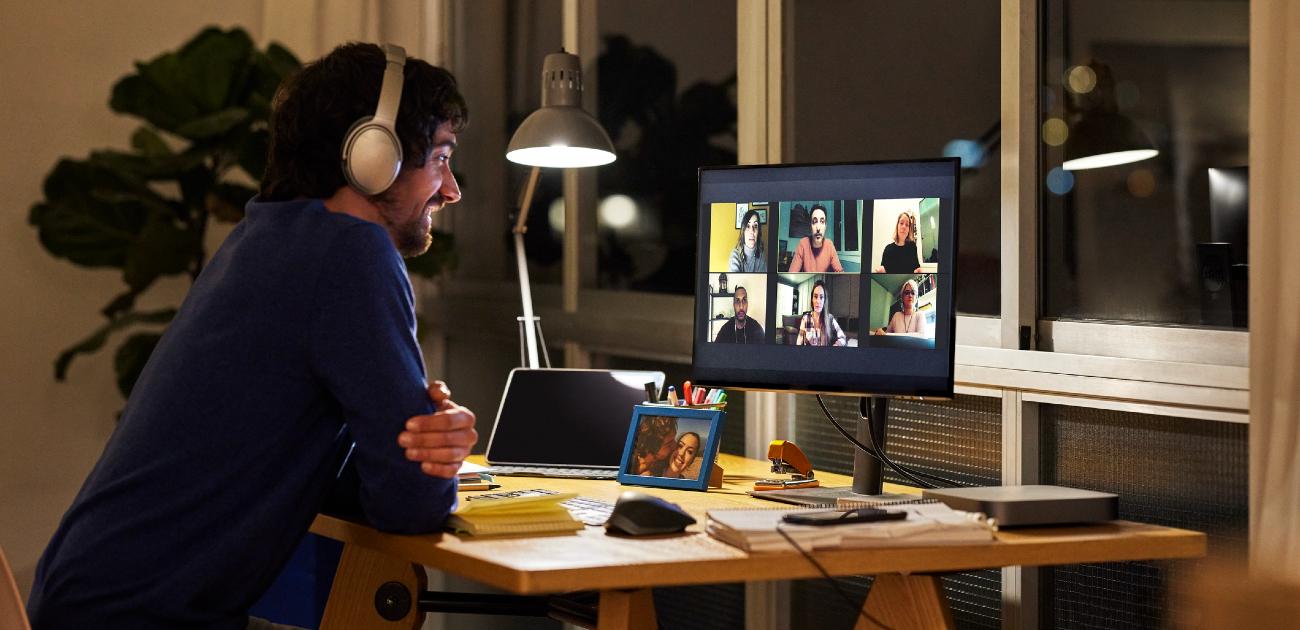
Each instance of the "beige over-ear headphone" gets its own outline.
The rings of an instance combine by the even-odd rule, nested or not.
[[[395,181],[401,166],[403,155],[401,143],[395,131],[395,122],[399,107],[403,84],[403,72],[406,56],[403,48],[392,44],[383,44],[386,60],[386,67],[375,115],[358,119],[350,128],[342,145],[342,169],[349,184],[364,195],[376,195],[382,193]]]

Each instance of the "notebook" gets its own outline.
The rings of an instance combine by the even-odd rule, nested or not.
[[[656,390],[662,389],[665,373],[654,371],[641,371],[515,368],[509,375],[486,452],[490,472],[501,475],[522,475],[577,478],[616,478],[630,425],[633,406],[644,401],[647,395],[645,384],[653,382]]]
[[[536,535],[571,532],[583,529],[585,524],[574,517],[561,503],[576,498],[576,493],[563,493],[547,489],[529,489],[467,496],[462,498],[456,510],[448,517],[446,526],[455,532],[478,537],[509,535]]]
[[[992,540],[994,529],[981,515],[954,510],[939,502],[916,502],[888,506],[882,509],[908,512],[906,519],[825,526],[796,525],[782,522],[784,514],[824,511],[824,508],[717,509],[707,511],[706,531],[711,536],[748,552],[785,551],[791,549],[790,540],[777,531],[778,527],[803,550],[871,547],[876,546],[910,546],[944,544],[957,544]]]

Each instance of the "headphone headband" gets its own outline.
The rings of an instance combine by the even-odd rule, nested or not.
[[[401,98],[403,83],[403,74],[406,57],[403,47],[385,43],[383,47],[386,58],[386,67],[380,95],[373,120],[377,122],[384,122],[394,124]]]

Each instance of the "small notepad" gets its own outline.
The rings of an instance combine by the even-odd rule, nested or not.
[[[446,526],[454,532],[475,536],[548,534],[581,530],[585,527],[583,523],[574,518],[561,502],[577,497],[576,493],[566,493],[543,489],[532,489],[482,494],[463,497],[456,510],[448,518]]]

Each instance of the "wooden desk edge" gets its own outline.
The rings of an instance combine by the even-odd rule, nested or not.
[[[820,572],[792,551],[788,554],[750,554],[743,557],[708,561],[697,570],[683,570],[680,563],[644,564],[631,569],[622,565],[593,567],[522,570],[435,548],[445,534],[406,536],[381,533],[368,526],[320,514],[310,528],[314,533],[350,544],[358,545],[519,594],[534,594],[584,590],[675,586],[729,582],[776,580],[820,577]],[[1139,535],[1116,540],[1101,536],[1079,540],[1064,548],[1053,540],[1053,530],[1043,529],[999,532],[999,544],[904,547],[881,547],[817,551],[818,561],[835,575],[896,573],[909,566],[914,573],[942,573],[1006,566],[1032,566],[1144,560],[1162,560],[1203,557],[1206,553],[1206,535],[1200,532],[1161,527]],[[1119,527],[1158,528],[1142,524],[1118,521]],[[1077,528],[1056,530],[1057,535],[1082,532]],[[864,553],[872,553],[871,562],[863,563]]]

